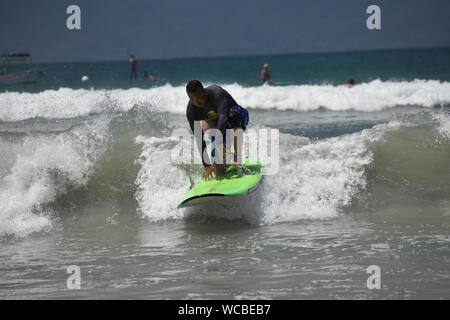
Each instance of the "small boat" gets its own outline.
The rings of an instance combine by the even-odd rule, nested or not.
[[[8,85],[23,84],[36,83],[40,77],[44,75],[43,71],[39,69],[30,69],[11,73],[7,73],[6,69],[0,65],[0,85]],[[32,57],[30,53],[4,53],[0,55],[0,60],[5,66],[9,61],[9,63],[26,62],[32,63]]]
[[[0,74],[0,85],[7,85],[22,84],[35,83],[37,82],[39,77],[43,75],[43,72],[39,69],[30,69],[28,70],[6,74]]]

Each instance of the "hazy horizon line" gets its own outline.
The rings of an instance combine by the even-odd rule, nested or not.
[[[325,54],[346,53],[365,52],[388,51],[420,50],[437,49],[441,49],[450,48],[450,46],[435,46],[431,47],[416,47],[394,48],[367,49],[355,50],[347,50],[325,51],[296,52],[288,53],[259,54],[226,55],[198,56],[177,57],[165,58],[141,58],[137,55],[135,55],[138,61],[158,61],[181,60],[204,59],[227,58],[261,57],[268,56],[286,56],[290,55],[313,54]],[[32,61],[31,64],[47,64],[70,63],[85,63],[118,62],[122,62],[128,58],[123,59],[101,60],[62,61],[54,61],[50,62],[40,61]],[[28,64],[26,63],[9,63],[12,64]],[[32,56],[34,55],[30,52],[29,52]]]

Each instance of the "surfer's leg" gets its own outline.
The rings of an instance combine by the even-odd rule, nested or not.
[[[224,174],[226,168],[224,164],[214,164],[214,169],[217,176],[220,176]],[[208,129],[213,128],[207,121],[203,120],[200,121],[200,126],[203,132],[207,131]],[[213,159],[215,155],[215,153],[213,149],[211,156]]]
[[[239,165],[242,163],[242,155],[243,135],[243,130],[240,128],[235,128],[234,131],[235,134],[233,143],[234,151],[234,162]]]

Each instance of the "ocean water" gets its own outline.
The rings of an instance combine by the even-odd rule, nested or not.
[[[39,67],[43,71],[38,83],[0,86],[0,299],[418,299],[450,299],[450,48],[268,56],[138,61],[139,72],[147,71],[158,78],[154,81],[129,80],[127,62],[63,63],[40,65],[6,65],[7,70],[13,72]],[[176,209],[177,202],[193,180],[200,179],[201,167],[174,165],[169,156],[181,143],[171,136],[174,130],[188,127],[185,117],[187,98],[183,84],[197,78],[206,84],[219,83],[250,111],[250,129],[269,128],[279,130],[280,167],[277,174],[266,176],[255,194],[188,209]],[[73,265],[80,267],[81,282],[79,290],[67,289],[68,267]],[[270,63],[274,86],[260,86],[258,76],[262,63]],[[380,269],[380,289],[368,289],[369,265]],[[358,84],[351,89],[341,85],[353,77]],[[82,83],[84,74],[91,79]]]

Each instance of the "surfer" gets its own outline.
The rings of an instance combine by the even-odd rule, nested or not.
[[[353,88],[355,85],[355,81],[354,79],[350,79],[346,84],[347,87],[349,88]]]
[[[269,71],[269,66],[268,64],[264,64],[260,74],[262,84],[269,83],[267,84],[272,84],[272,82]]]
[[[131,80],[134,76],[135,80],[137,77],[137,61],[133,54],[132,56],[131,54],[129,61],[130,67],[130,78]]]
[[[146,80],[154,80],[155,78],[153,76],[149,75],[147,71],[144,71],[143,79]]]
[[[203,137],[203,133],[210,128],[215,128],[221,131],[223,139],[222,157],[226,156],[226,129],[239,129],[245,130],[248,123],[248,112],[238,104],[228,92],[218,85],[212,85],[204,88],[201,82],[197,80],[190,80],[186,86],[186,91],[190,101],[188,103],[186,113],[187,118],[192,131],[194,132],[194,121],[200,121],[200,126],[202,130],[201,143],[202,144],[201,151],[202,160],[204,167],[204,172],[203,176],[205,180],[211,180],[213,171],[219,176],[223,174],[225,170],[225,165],[218,164],[207,161],[203,157],[206,144]],[[239,148],[238,143],[243,141],[235,136],[234,143],[234,161],[232,165],[238,166],[240,159],[237,158]],[[215,157],[215,148],[213,148],[212,157]],[[237,130],[237,135],[243,131]],[[200,145],[200,141],[196,142]]]

